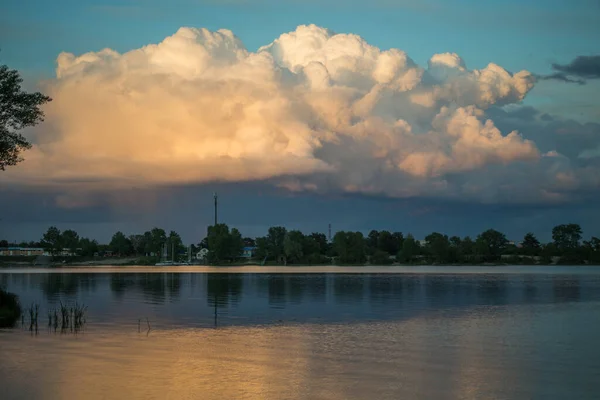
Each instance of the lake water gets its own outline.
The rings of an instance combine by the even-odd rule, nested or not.
[[[25,307],[35,301],[41,305],[37,332],[29,330],[29,323],[0,331],[0,399],[267,399],[599,399],[600,391],[600,267],[531,267],[459,268],[455,267],[291,268],[129,268],[43,269],[0,269],[0,285],[19,295]],[[48,327],[47,309],[77,302],[88,305],[86,326],[79,333]]]

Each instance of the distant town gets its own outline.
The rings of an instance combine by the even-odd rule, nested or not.
[[[284,227],[270,227],[266,236],[255,238],[243,237],[239,230],[218,223],[209,227],[207,236],[198,243],[185,246],[178,232],[155,228],[140,234],[127,235],[122,232],[116,232],[108,244],[100,244],[96,240],[83,237],[73,230],[61,231],[54,226],[49,228],[38,242],[20,243],[10,243],[6,240],[0,240],[0,255],[2,264],[38,265],[43,264],[119,264],[142,265],[179,265],[184,264],[217,265],[269,264],[286,265],[326,265],[457,264],[568,264],[573,265],[600,264],[600,239],[593,237],[583,241],[583,233],[579,224],[563,224],[552,228],[552,242],[541,244],[533,233],[528,233],[518,242],[509,241],[504,234],[491,228],[473,238],[453,236],[435,232],[418,241],[409,233],[371,230],[366,236],[359,232],[338,231],[333,237],[320,233],[305,234],[297,230],[288,230]]]

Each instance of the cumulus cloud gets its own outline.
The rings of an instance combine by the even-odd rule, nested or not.
[[[508,169],[512,164],[539,163],[540,154],[535,144],[512,130],[502,132],[485,113],[490,108],[520,102],[536,83],[533,75],[526,71],[511,73],[493,63],[480,70],[468,69],[464,60],[455,53],[433,54],[426,67],[419,66],[401,49],[377,49],[355,34],[339,34],[310,24],[285,34],[253,53],[231,31],[182,28],[159,43],[122,53],[109,49],[78,55],[62,52],[57,59],[56,78],[48,82],[47,90],[54,100],[46,110],[48,123],[39,128],[44,131],[22,165],[3,174],[7,180],[36,184],[64,184],[76,182],[79,189],[112,186],[141,186],[229,181],[268,180],[291,190],[325,191],[330,190],[403,196],[430,195],[481,197],[481,193],[453,185],[456,175],[480,172],[488,168]]]

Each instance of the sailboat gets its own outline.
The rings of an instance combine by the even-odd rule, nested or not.
[[[175,266],[179,265],[174,261],[175,255],[175,245],[173,242],[172,247],[172,259],[171,261],[167,260],[168,256],[167,247],[167,243],[165,243],[163,247],[163,253],[161,258],[165,259],[155,264],[155,266]]]

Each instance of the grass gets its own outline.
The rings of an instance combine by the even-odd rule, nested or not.
[[[7,292],[0,287],[0,328],[6,327],[10,327],[14,326],[19,319],[22,311],[17,295]]]
[[[60,327],[61,332],[65,332],[69,330],[73,332],[78,332],[86,325],[86,318],[87,306],[77,303],[70,307],[60,302],[60,308],[52,310],[48,310],[48,327],[52,328],[56,331]]]

